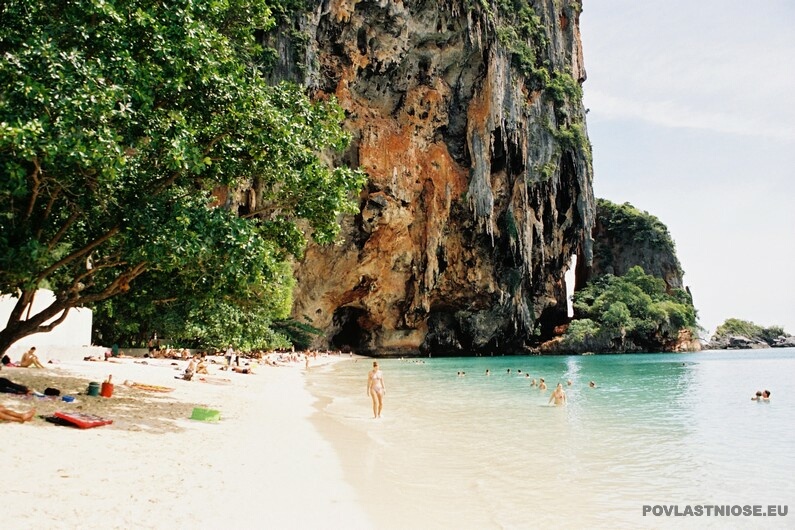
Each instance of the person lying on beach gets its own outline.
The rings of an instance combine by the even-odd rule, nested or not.
[[[37,368],[45,368],[40,362],[38,358],[35,353],[36,347],[31,347],[28,351],[23,354],[19,364],[20,367],[28,367],[33,366]]]
[[[35,409],[31,409],[27,412],[23,413],[17,412],[0,405],[0,420],[5,421],[11,421],[21,423],[31,420],[35,414]]]
[[[0,393],[20,394],[25,395],[30,394],[31,390],[27,387],[23,385],[19,384],[13,382],[8,379],[0,377]]]
[[[253,366],[247,363],[244,367],[234,366],[230,369],[235,372],[237,373],[248,374],[252,374],[254,373]]]
[[[551,395],[548,403],[552,403],[554,401],[555,406],[565,405],[567,402],[567,397],[565,392],[563,389],[562,383],[558,383],[555,389]]]
[[[16,366],[11,360],[9,356],[7,354],[2,356],[2,360],[1,361],[3,366]]]

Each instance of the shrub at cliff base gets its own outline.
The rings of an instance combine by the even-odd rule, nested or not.
[[[695,330],[696,322],[696,313],[689,295],[682,289],[672,289],[668,293],[664,280],[645,274],[640,266],[630,268],[626,275],[619,277],[608,274],[595,279],[574,295],[574,318],[563,337],[562,346],[570,351],[583,352],[589,351],[603,352],[670,351],[677,343],[680,330],[684,328]]]

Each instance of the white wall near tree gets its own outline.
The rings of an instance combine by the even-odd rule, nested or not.
[[[94,348],[90,348],[91,344],[92,320],[93,312],[85,308],[72,308],[65,320],[48,333],[38,333],[21,339],[13,344],[7,352],[13,361],[18,361],[21,354],[32,346],[36,347],[39,358],[44,362],[53,359],[74,359],[93,354]],[[50,305],[55,299],[54,292],[42,289],[36,292],[31,313],[34,314]],[[0,326],[5,326],[18,298],[8,295],[0,295]]]

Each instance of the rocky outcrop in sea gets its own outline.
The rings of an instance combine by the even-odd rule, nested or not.
[[[718,338],[713,338],[703,349],[718,350],[745,349],[755,349],[778,348],[788,347],[795,348],[795,336],[779,336],[770,343],[764,340],[756,338],[750,338],[739,335],[734,335]]]

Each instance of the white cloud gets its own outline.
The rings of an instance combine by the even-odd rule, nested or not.
[[[700,129],[718,132],[771,138],[788,142],[795,142],[795,120],[783,122],[779,121],[772,123],[763,117],[748,112],[742,113],[731,113],[701,106],[695,107],[687,101],[679,100],[634,100],[595,90],[586,92],[585,104],[602,119],[618,119],[639,120],[666,127]]]
[[[667,127],[688,127],[735,134],[751,134],[791,142],[795,141],[795,106],[788,104],[795,92],[795,32],[791,29],[795,20],[795,3],[769,0],[759,2],[704,0],[647,0],[641,3],[628,0],[602,0],[587,5],[581,20],[586,66],[589,77],[585,85],[585,100],[591,110],[606,118],[639,119]]]

